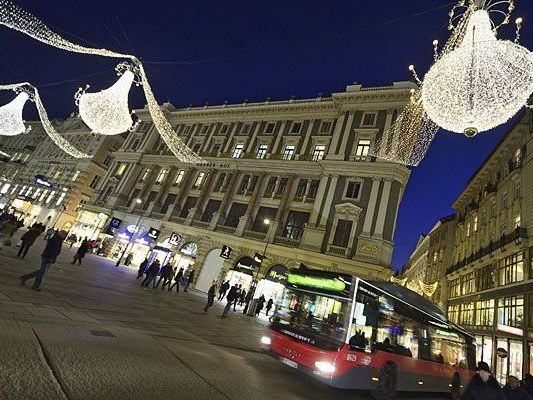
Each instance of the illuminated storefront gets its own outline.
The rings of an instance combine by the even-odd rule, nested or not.
[[[100,213],[96,213],[88,211],[81,211],[78,216],[78,217],[71,230],[70,233],[75,235],[79,238],[88,238],[89,240],[98,239],[107,222],[109,218],[108,214]]]

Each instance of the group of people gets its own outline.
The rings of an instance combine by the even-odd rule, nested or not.
[[[533,400],[533,376],[527,373],[522,383],[516,376],[509,376],[507,380],[506,385],[502,388],[498,382],[493,376],[489,366],[486,362],[481,361],[476,368],[477,372],[469,383],[460,400]]]
[[[190,285],[193,282],[195,271],[191,270],[186,278],[184,268],[177,269],[169,262],[162,266],[160,261],[156,259],[150,262],[149,258],[146,258],[139,266],[137,277],[138,280],[145,275],[141,285],[144,289],[149,289],[151,284],[153,289],[158,288],[162,281],[162,285],[161,289],[164,290],[167,286],[169,293],[176,286],[176,292],[180,292],[180,285],[184,287],[184,292],[187,292]]]
[[[247,292],[242,286],[241,284],[235,284],[231,287],[230,281],[226,281],[220,286],[218,300],[221,301],[226,297],[227,302],[223,312],[222,317],[226,317],[232,307],[235,313],[237,305],[244,306],[243,313],[247,312],[249,305],[253,298],[254,292],[251,290]],[[254,315],[258,316],[265,306],[266,302],[266,315],[268,315],[273,306],[274,302],[272,298],[267,301],[263,293],[258,299],[254,313]]]

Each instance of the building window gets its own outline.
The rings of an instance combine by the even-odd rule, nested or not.
[[[293,145],[287,145],[285,148],[282,158],[284,160],[291,160],[294,154],[295,148],[295,146]]]
[[[94,189],[96,188],[101,178],[100,176],[96,175],[92,180],[89,186]]]
[[[361,182],[359,181],[349,181],[346,186],[345,197],[345,198],[352,199],[358,199],[360,194],[361,188]]]
[[[499,285],[501,286],[521,281],[523,281],[524,277],[524,269],[523,254],[524,253],[520,252],[513,255],[507,257],[499,261]]]
[[[243,194],[247,191],[250,180],[250,175],[246,175],[242,178],[241,183],[238,192],[239,194]]]
[[[494,288],[494,284],[493,265],[489,265],[475,271],[476,277],[476,281],[477,291],[482,291]]]
[[[218,154],[221,150],[221,144],[219,143],[215,143],[212,148],[212,152],[216,154]]]
[[[361,126],[364,127],[373,127],[376,125],[377,117],[377,113],[365,113],[363,116]]]
[[[463,276],[462,293],[462,295],[465,295],[470,294],[475,292],[475,274],[476,273],[472,272]]]
[[[306,179],[300,179],[297,187],[295,197],[298,198],[302,198],[305,196],[307,188],[308,180]]]
[[[141,183],[146,181],[147,178],[150,172],[150,169],[146,169],[143,174],[140,180]]]
[[[275,126],[275,124],[273,123],[268,123],[265,128],[265,133],[273,133]]]
[[[208,131],[209,127],[208,125],[204,125],[202,128],[201,134],[202,132],[202,134],[206,134]]]
[[[319,161],[323,159],[324,158],[326,146],[324,145],[316,145],[313,152],[313,161]]]
[[[265,190],[265,195],[270,196],[274,193],[275,188],[278,177],[271,177],[268,182],[267,186]]]
[[[250,129],[250,125],[248,124],[244,124],[246,125],[243,125],[242,129],[242,133],[246,134],[249,133]]]
[[[496,203],[494,200],[491,204],[490,217],[492,218],[496,216]]]
[[[76,181],[79,175],[80,175],[80,171],[78,170],[77,169],[73,175],[72,179],[70,180],[75,181]]]
[[[126,169],[127,165],[126,163],[121,163],[118,167],[116,173],[117,176],[122,176],[124,173]]]
[[[176,177],[173,184],[175,186],[180,186],[184,178],[185,174],[185,170],[180,170],[176,176]]]
[[[338,220],[337,226],[335,232],[332,245],[340,247],[348,247],[350,235],[352,229],[353,221],[347,220]]]
[[[514,223],[514,228],[517,229],[521,227],[521,215],[519,214],[515,216]]]
[[[371,143],[371,139],[359,139],[357,144],[356,153],[356,157],[360,158],[367,157],[369,153]]]
[[[459,312],[460,306],[458,305],[452,305],[448,306],[448,311],[447,315],[449,320],[453,323],[459,323]]]
[[[243,144],[237,144],[234,149],[232,156],[232,158],[240,158],[243,152],[244,146]]]
[[[302,127],[302,123],[298,122],[294,122],[292,125],[291,129],[291,133],[300,133]]]
[[[476,215],[473,220],[473,231],[476,232],[477,232],[478,228],[478,218]]]
[[[195,189],[199,189],[203,186],[206,174],[205,172],[199,172],[193,187]]]
[[[467,238],[470,237],[470,232],[471,226],[470,222],[468,222],[466,228],[466,236]]]
[[[494,322],[494,316],[495,312],[494,308],[495,304],[494,299],[490,299],[492,300],[488,300],[480,301],[476,302],[476,319],[475,324],[478,326],[493,326]]]
[[[266,156],[268,149],[268,145],[260,145],[257,152],[256,158],[259,159],[264,159]]]
[[[517,181],[515,184],[514,193],[515,199],[520,199],[522,197],[521,192],[521,181]]]
[[[515,296],[513,297],[506,297],[498,299],[498,303],[497,320],[498,324],[500,324],[508,326],[519,327],[519,328],[523,327],[524,307],[524,296]]]
[[[307,194],[307,198],[310,199],[315,199],[318,190],[319,184],[319,180],[312,180],[310,184],[309,189]]]
[[[169,170],[167,169],[162,169],[159,173],[156,180],[156,184],[158,184],[162,183],[168,174]]]
[[[502,209],[505,208],[507,208],[508,204],[508,199],[509,197],[508,192],[504,192],[502,196]]]
[[[226,134],[228,131],[228,127],[229,129],[228,125],[223,125],[221,128],[221,129],[220,133],[222,134]]]
[[[310,214],[305,212],[291,211],[288,217],[287,222],[284,233],[284,236],[290,239],[298,240],[302,237],[304,228],[308,221]]]
[[[221,173],[223,174],[220,174],[214,188],[215,191],[221,191],[222,187],[223,189],[225,179],[226,179],[227,174],[225,173]]]
[[[320,133],[330,133],[331,131],[332,123],[328,121],[325,121],[321,123]]]
[[[281,178],[281,179],[278,186],[276,190],[276,195],[280,196],[284,193],[288,183],[288,178]]]
[[[112,156],[106,156],[103,162],[103,163],[105,166],[109,166],[110,165],[112,160]]]
[[[61,170],[57,170],[54,175],[53,178],[54,179],[58,179],[61,175]],[[122,164],[119,168],[120,170],[120,167],[124,166],[124,170],[125,168],[125,164]],[[117,175],[121,175],[119,174],[117,173]]]
[[[460,286],[461,286],[459,277],[449,282],[449,296],[450,298],[454,298],[460,296]]]
[[[63,202],[65,198],[66,194],[65,192],[62,192],[58,199],[57,200],[55,204],[57,205],[55,206],[61,205]]]
[[[460,323],[462,325],[473,325],[474,323],[474,314],[475,306],[473,302],[469,303],[466,303],[461,305]]]

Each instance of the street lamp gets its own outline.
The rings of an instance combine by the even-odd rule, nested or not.
[[[136,227],[134,231],[129,238],[127,243],[122,253],[116,263],[116,267],[119,267],[122,260],[125,254],[128,250],[132,241],[133,237],[134,236],[136,232],[138,232],[141,221],[144,216],[146,210],[143,209],[143,210],[139,218],[135,227]],[[138,198],[135,201],[136,205],[140,205],[142,202],[142,200]]]

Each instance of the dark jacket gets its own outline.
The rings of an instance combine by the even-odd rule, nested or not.
[[[174,280],[177,282],[179,282],[183,276],[183,268],[180,268],[176,275],[175,274]]]
[[[216,284],[213,284],[210,288],[208,292],[208,297],[213,298],[216,296]]]
[[[28,245],[30,245],[34,243],[36,239],[41,233],[40,231],[34,228],[32,228],[26,232],[21,238],[21,241]]]
[[[238,295],[237,296],[238,291],[237,293],[238,288],[235,284],[229,291],[226,298],[228,302],[231,302],[237,299]]]
[[[149,267],[146,272],[147,275],[157,275],[158,271],[159,271],[160,263],[156,261],[154,261]]]
[[[61,250],[63,241],[64,240],[57,235],[54,235],[53,237],[48,240],[44,250],[42,254],[41,255],[42,258],[47,259],[53,260],[54,263]]]
[[[503,390],[506,399],[509,400],[532,400],[531,396],[524,389],[520,387],[514,390],[509,387],[511,386],[506,385]]]
[[[166,264],[162,267],[160,275],[163,277],[170,279],[172,276],[173,269],[171,264]]]
[[[191,271],[188,278],[188,282],[191,283],[193,282],[195,271],[193,271],[195,270]]]
[[[87,241],[83,241],[80,246],[76,253],[76,256],[80,258],[83,258],[88,251],[90,247],[88,242]]]
[[[461,398],[461,400],[506,400],[502,390],[499,384],[493,376],[490,377],[488,382],[485,384],[477,373],[472,379],[468,385],[464,393]]]

